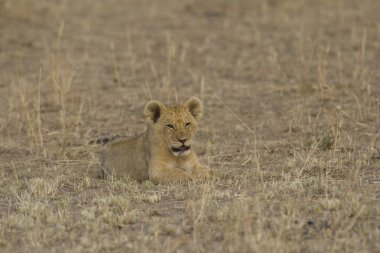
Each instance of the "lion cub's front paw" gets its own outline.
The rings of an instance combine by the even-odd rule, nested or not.
[[[184,182],[192,180],[192,177],[186,172],[180,169],[178,169],[174,172],[176,173],[172,173],[165,179],[169,182]]]
[[[209,171],[203,168],[202,169],[198,169],[193,172],[192,174],[195,178],[200,179],[206,180],[207,179],[211,179],[212,177],[212,176],[209,172]]]
[[[192,180],[192,177],[185,171],[181,169],[167,169],[160,171],[161,172],[155,174],[154,176],[150,178],[151,180],[157,183],[180,183]]]

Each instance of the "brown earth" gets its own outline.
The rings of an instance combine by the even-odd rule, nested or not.
[[[380,3],[375,0],[203,1],[188,0],[138,1],[95,1],[1,0],[0,8],[0,252],[303,252],[379,252],[380,248]],[[186,185],[155,185],[149,182],[140,184],[131,180],[97,180],[99,145],[88,145],[92,140],[109,135],[133,135],[144,130],[143,107],[151,97],[166,102],[182,101],[193,95],[201,97],[206,108],[197,140],[201,160],[222,177],[214,182],[193,182]]]

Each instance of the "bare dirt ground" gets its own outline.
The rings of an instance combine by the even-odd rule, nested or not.
[[[380,2],[375,0],[210,1],[144,1],[89,1],[45,1],[0,0],[0,252],[380,252]],[[181,185],[155,185],[149,182],[139,183],[132,180],[97,180],[99,145],[87,145],[91,140],[108,135],[133,135],[144,130],[143,107],[151,97],[165,102],[183,101],[193,95],[201,97],[205,106],[205,116],[201,123],[197,141],[201,160],[222,177],[219,181]]]

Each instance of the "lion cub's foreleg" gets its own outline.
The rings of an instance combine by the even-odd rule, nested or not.
[[[207,168],[201,164],[197,160],[190,162],[186,162],[182,164],[177,164],[173,162],[161,162],[157,161],[150,164],[149,171],[149,179],[157,183],[185,182],[194,179],[207,179],[212,178]]]
[[[192,178],[186,171],[178,168],[171,168],[170,166],[156,165],[149,168],[149,179],[157,183],[185,182],[193,179]]]

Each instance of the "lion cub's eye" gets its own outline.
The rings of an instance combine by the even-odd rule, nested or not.
[[[188,122],[185,124],[185,128],[188,128],[191,124],[192,123]]]
[[[167,124],[166,127],[170,129],[175,129],[173,125],[171,124]]]

